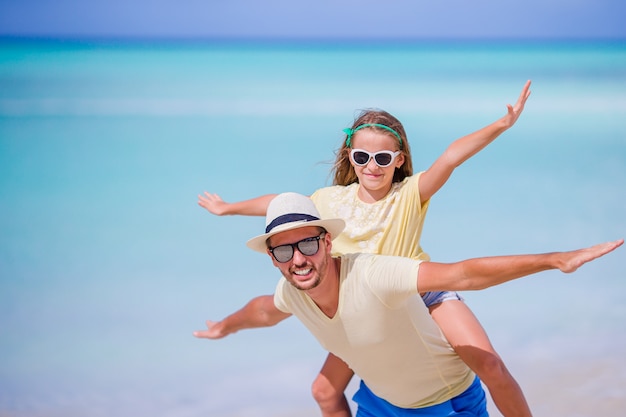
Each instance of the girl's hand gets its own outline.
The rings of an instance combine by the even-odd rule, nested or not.
[[[217,194],[211,194],[205,191],[203,196],[202,194],[198,195],[198,204],[204,208],[212,214],[220,216],[224,215],[227,207],[228,203],[224,202]]]
[[[515,105],[513,106],[507,103],[508,114],[503,118],[507,128],[513,126],[521,114],[524,108],[526,101],[531,93],[530,88],[531,82],[529,79],[525,84],[519,97]]]

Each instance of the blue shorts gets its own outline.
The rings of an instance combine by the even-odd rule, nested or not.
[[[488,417],[485,393],[477,376],[471,386],[461,394],[443,403],[428,407],[411,409],[398,407],[391,404],[372,393],[366,385],[361,381],[359,389],[352,398],[358,405],[356,417]]]
[[[458,300],[463,301],[463,299],[458,293],[450,291],[438,291],[434,292],[428,292],[423,295],[422,298],[427,307],[446,301],[451,300]]]

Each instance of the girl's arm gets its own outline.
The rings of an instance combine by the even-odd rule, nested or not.
[[[198,204],[211,213],[219,216],[226,215],[237,215],[260,216],[265,216],[269,203],[277,194],[271,194],[265,195],[251,199],[233,203],[228,203],[224,201],[216,194],[211,194],[207,192],[203,194],[198,195]]]
[[[192,334],[198,338],[219,339],[243,329],[246,329],[272,326],[291,316],[291,314],[285,313],[277,309],[274,304],[273,296],[269,295],[254,298],[239,310],[218,322],[206,320],[207,330],[196,331]]]
[[[479,130],[461,138],[452,143],[434,163],[431,167],[422,174],[419,181],[420,199],[424,202],[430,199],[448,180],[454,169],[484,148],[494,140],[507,129],[514,125],[522,112],[526,101],[530,94],[530,86],[531,82],[529,79],[525,84],[517,101],[515,106],[507,105],[508,113],[497,121]]]

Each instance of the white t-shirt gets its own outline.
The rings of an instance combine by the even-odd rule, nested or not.
[[[418,408],[434,405],[448,400],[464,392],[473,382],[475,375],[459,357],[446,340],[432,318],[420,297],[414,297],[417,293],[417,275],[421,261],[405,258],[366,254],[350,254],[341,256],[340,286],[338,311],[333,318],[327,317],[304,291],[297,290],[283,278],[278,283],[274,298],[275,307],[299,318],[318,340],[323,347],[345,361],[376,395],[399,407],[408,408]]]

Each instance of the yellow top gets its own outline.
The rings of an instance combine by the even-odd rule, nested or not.
[[[357,195],[359,184],[355,183],[345,186],[330,186],[315,191],[311,197],[322,218],[340,218],[346,220],[346,229],[333,242],[333,254],[362,253],[371,253],[400,256],[423,260],[430,260],[419,244],[429,201],[422,203],[419,194],[418,183],[421,172],[400,182],[392,184],[391,191],[382,199],[372,204],[362,202]]]

